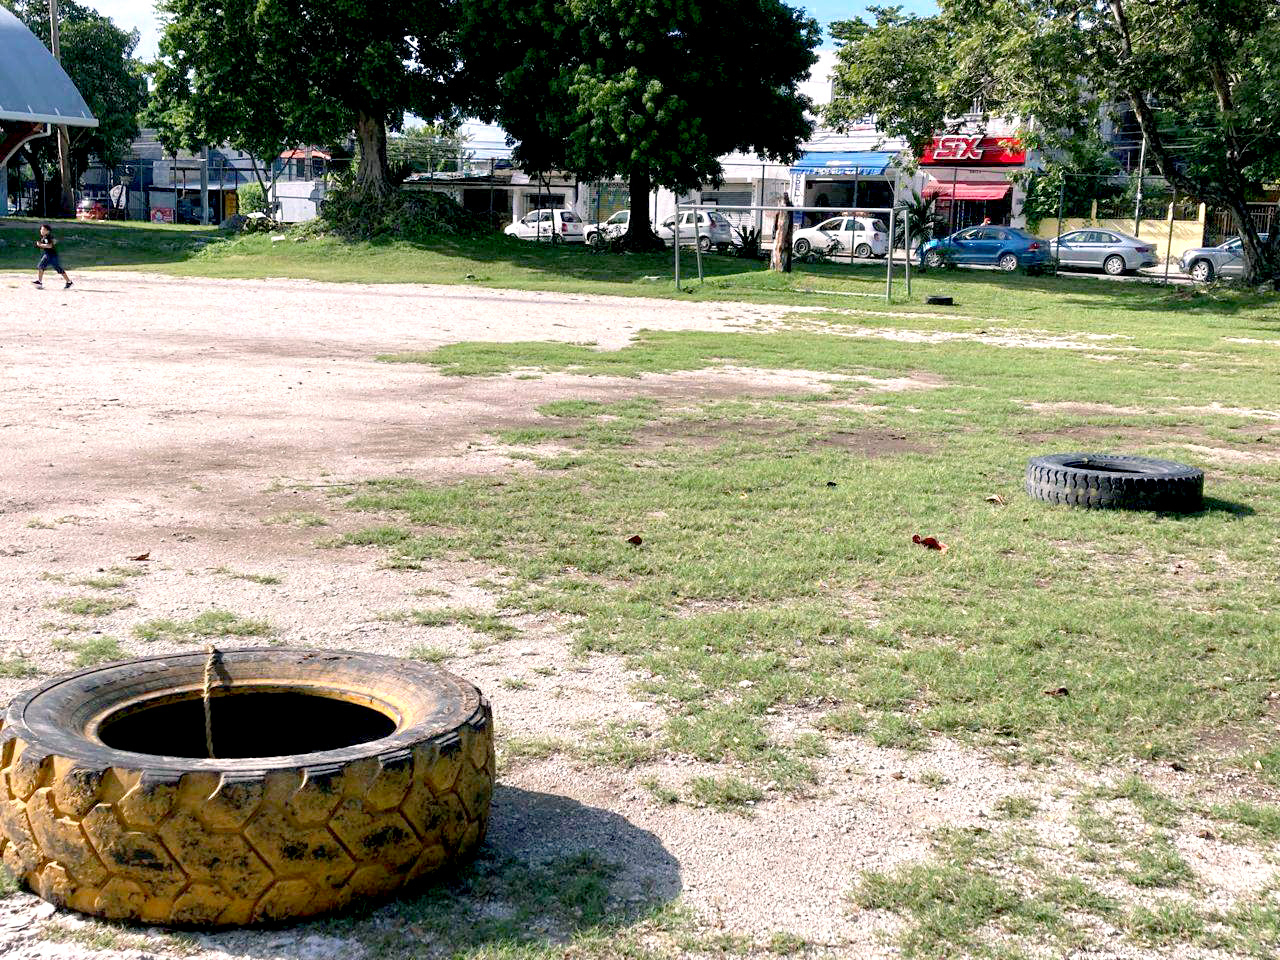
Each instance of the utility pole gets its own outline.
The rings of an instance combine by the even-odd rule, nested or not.
[[[208,147],[204,146],[201,151],[200,168],[200,195],[201,211],[200,223],[207,226],[210,222],[209,197]]]
[[[1143,183],[1145,175],[1145,156],[1147,143],[1146,143],[1145,131],[1142,136],[1139,163],[1139,174],[1136,192],[1134,219],[1134,235],[1139,236],[1141,216],[1141,205],[1143,197]]]
[[[74,193],[71,181],[70,150],[66,125],[56,125],[62,200],[61,205],[63,214],[74,215]],[[49,0],[50,22],[50,47],[54,59],[60,63],[60,44],[58,0]]]

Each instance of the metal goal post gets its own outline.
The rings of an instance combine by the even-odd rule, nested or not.
[[[869,216],[886,215],[888,219],[888,246],[886,258],[884,294],[863,294],[891,301],[893,291],[893,274],[895,263],[895,236],[898,216],[902,215],[906,225],[904,240],[905,253],[903,260],[906,296],[911,294],[911,225],[905,204],[887,208],[859,207],[815,207],[771,205],[728,205],[693,203],[676,203],[673,227],[674,284],[677,290],[681,289],[681,249],[680,222],[682,213],[691,212],[695,214],[694,221],[696,226],[698,213],[707,211],[761,214],[786,211],[793,215],[811,213],[824,215],[821,219],[837,215],[854,216]],[[703,253],[695,230],[692,245],[695,251],[699,283],[704,282]]]

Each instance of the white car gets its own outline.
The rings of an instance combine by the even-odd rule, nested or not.
[[[713,247],[724,253],[730,251],[735,244],[735,234],[731,223],[723,214],[713,211],[701,211],[696,213],[697,219],[697,244],[703,252],[709,252]],[[680,213],[679,233],[682,245],[692,245],[694,241],[694,211]],[[675,241],[675,228],[676,216],[668,216],[656,230],[658,236],[669,245],[673,245]]]
[[[620,238],[625,234],[629,224],[629,211],[625,210],[615,213],[603,222],[587,224],[585,228],[585,240],[588,244],[597,245]]]
[[[582,220],[572,211],[560,209],[544,209],[533,211],[505,228],[504,233],[520,239],[549,241],[555,243],[561,242],[578,243],[586,242]]]
[[[836,216],[815,226],[795,231],[793,235],[793,253],[800,258],[814,252],[829,256],[834,255],[852,256],[857,258],[884,257],[888,250],[888,232],[883,222],[877,219],[851,216]]]

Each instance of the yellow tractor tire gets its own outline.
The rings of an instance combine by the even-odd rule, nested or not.
[[[90,915],[162,925],[211,927],[283,922],[342,909],[357,899],[383,897],[472,856],[486,832],[495,771],[491,709],[477,687],[449,672],[418,662],[361,653],[276,648],[161,656],[104,665],[57,679],[15,698],[0,729],[0,859],[13,874],[44,899]]]

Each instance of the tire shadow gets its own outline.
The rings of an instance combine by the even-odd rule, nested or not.
[[[395,899],[358,906],[339,916],[280,928],[193,935],[192,939],[204,950],[260,960],[314,960],[319,957],[447,958],[474,950],[506,956],[502,951],[554,946],[581,934],[608,935],[641,920],[676,898],[682,890],[680,865],[656,835],[605,809],[591,807],[564,796],[498,785],[493,796],[489,831],[476,858],[451,873],[412,887]]]

